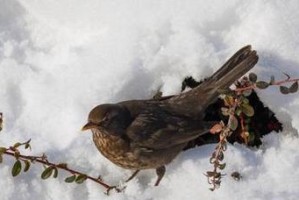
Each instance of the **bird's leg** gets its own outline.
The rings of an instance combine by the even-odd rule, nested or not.
[[[129,182],[131,180],[138,174],[140,170],[136,170],[125,182]]]
[[[158,177],[156,182],[155,185],[156,186],[158,186],[164,175],[166,171],[166,170],[165,166],[160,166],[162,167],[156,168],[156,173]]]

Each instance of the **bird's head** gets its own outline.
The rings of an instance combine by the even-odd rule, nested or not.
[[[118,104],[101,104],[92,109],[89,114],[88,118],[88,122],[82,127],[82,131],[93,129],[100,129],[105,130],[111,134],[116,135],[120,135],[125,129],[128,125],[130,118],[130,114],[125,107]]]

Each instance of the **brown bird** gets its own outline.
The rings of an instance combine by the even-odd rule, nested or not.
[[[159,98],[161,99],[135,100],[124,101],[114,104],[102,104],[97,106],[90,111],[87,124],[81,130],[91,130],[93,134],[93,141],[100,152],[113,163],[123,168],[130,169],[135,171],[127,181],[131,180],[140,170],[147,169],[155,169],[158,177],[156,181],[155,186],[159,184],[166,171],[165,166],[171,162],[182,150],[186,146],[189,141],[193,140],[199,136],[208,133],[212,123],[203,120],[206,108],[217,99],[221,90],[226,89],[247,72],[257,63],[258,57],[255,51],[251,50],[251,46],[245,46],[233,55],[220,69],[194,89],[178,95]]]

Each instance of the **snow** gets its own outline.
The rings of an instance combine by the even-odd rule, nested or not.
[[[227,58],[244,45],[251,44],[258,52],[260,59],[254,71],[262,78],[267,80],[272,74],[278,78],[284,78],[282,72],[288,73],[294,77],[299,77],[299,11],[299,2],[295,0],[285,2],[276,0],[270,1],[246,1],[228,0],[222,1],[186,0],[144,1],[130,0],[92,0],[88,1],[74,0],[51,1],[47,0],[0,0],[0,111],[4,113],[4,129],[0,135],[0,146],[7,146],[19,141],[25,141],[32,137],[32,154],[46,153],[53,162],[66,162],[74,168],[95,176],[101,175],[108,183],[115,184],[121,183],[132,172],[116,167],[98,153],[92,142],[90,133],[81,133],[80,128],[86,122],[87,114],[95,105],[108,102],[116,102],[128,99],[139,99],[151,97],[159,87],[165,95],[179,93],[180,84],[185,76],[191,75],[198,79],[209,76],[221,66]],[[166,174],[159,187],[153,187],[156,176],[152,169],[144,171],[128,184],[124,192],[106,196],[102,187],[89,181],[80,185],[63,183],[64,178],[69,174],[61,172],[58,179],[40,180],[42,168],[36,165],[29,172],[12,179],[10,171],[13,160],[5,156],[0,168],[0,195],[2,200],[21,199],[147,199],[261,199],[265,200],[282,199],[286,200],[296,199],[299,195],[299,142],[297,130],[299,129],[299,93],[287,96],[278,93],[276,88],[259,92],[260,97],[277,115],[284,124],[284,132],[280,135],[273,133],[264,138],[264,146],[260,149],[249,149],[241,145],[229,145],[226,155],[227,166],[221,188],[213,192],[208,191],[209,186],[203,173],[210,169],[209,158],[215,145],[207,145],[181,153],[167,168]],[[238,183],[229,174],[238,170],[243,177]]]

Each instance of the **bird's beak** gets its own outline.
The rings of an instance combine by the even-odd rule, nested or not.
[[[90,122],[89,122],[81,128],[81,131],[85,131],[93,128],[97,128],[99,126],[97,124]]]

